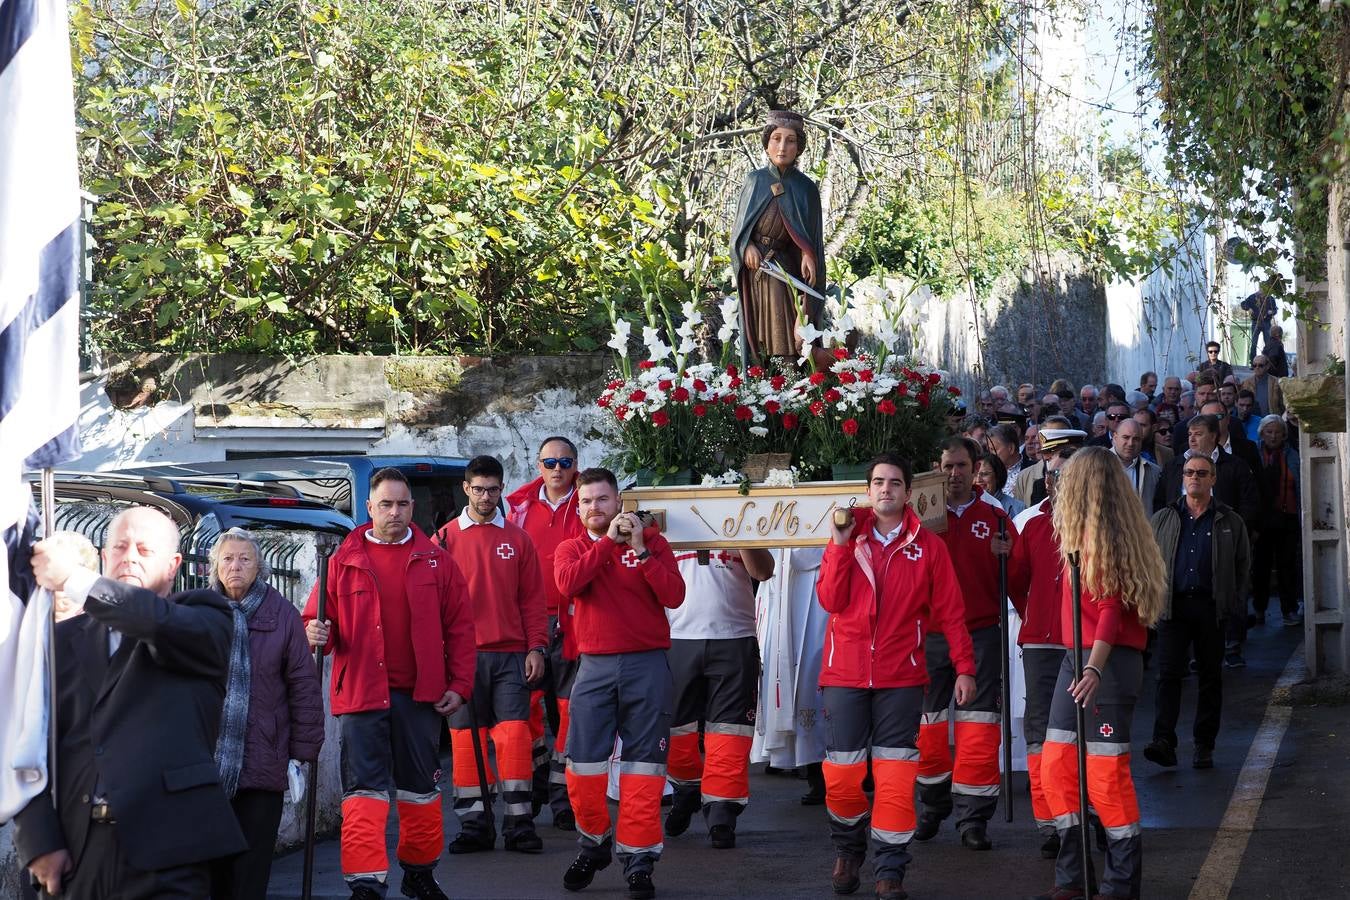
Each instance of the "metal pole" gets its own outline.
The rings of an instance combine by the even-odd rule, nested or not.
[[[1011,823],[1013,819],[1011,697],[1009,645],[1011,640],[1007,590],[1007,555],[1002,553],[999,557],[999,615],[1001,639],[1001,657],[1002,709],[1001,721],[1002,739],[1002,776],[1001,791],[1004,802],[1005,821]],[[999,518],[999,537],[1001,541],[1006,540],[1006,519]]]
[[[58,741],[56,721],[57,710],[56,661],[55,626],[56,605],[53,595],[52,612],[52,621],[47,633],[47,641],[48,733],[47,763],[48,767],[48,785],[53,807],[59,811],[57,784],[58,764]],[[51,537],[54,532],[54,470],[48,467],[41,470],[40,491],[42,520],[44,537]]]
[[[318,774],[318,759],[307,766],[306,785],[306,823],[302,883],[302,900],[312,900],[317,808]],[[320,534],[316,547],[319,561],[318,584],[316,603],[316,621],[325,622],[329,561],[335,549],[334,542],[329,535]],[[315,663],[321,689],[324,675],[324,647],[315,648]]]
[[[470,726],[471,739],[481,794],[480,798],[483,805],[483,813],[489,844],[496,844],[495,817],[487,774],[484,749],[481,742],[472,690],[465,703]],[[477,691],[477,684],[473,690]]]
[[[1079,796],[1079,822],[1081,862],[1086,894],[1095,893],[1095,879],[1092,874],[1090,847],[1091,830],[1089,819],[1090,804],[1088,795],[1086,742],[1087,732],[1085,707],[1075,700],[1076,726],[1076,742]],[[1079,557],[1076,552],[1068,556],[1070,566],[1073,626],[1074,678],[1080,678],[1083,670],[1082,602]]]

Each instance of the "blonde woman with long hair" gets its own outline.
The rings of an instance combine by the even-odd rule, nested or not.
[[[1088,874],[1082,871],[1075,703],[1085,706],[1088,795],[1108,837],[1104,871],[1095,897],[1138,898],[1141,890],[1142,852],[1140,817],[1130,769],[1130,732],[1135,704],[1142,686],[1142,655],[1149,627],[1163,608],[1164,567],[1151,527],[1117,457],[1106,448],[1090,447],[1079,450],[1060,472],[1052,518],[1066,565],[1073,554],[1078,554],[1081,572],[1083,645],[1089,654],[1081,672],[1074,672],[1074,655],[1066,652],[1055,691],[1042,756],[1042,780],[1061,841],[1050,900],[1076,900],[1088,897]],[[1067,646],[1074,632],[1071,580],[1065,573],[1061,632]]]

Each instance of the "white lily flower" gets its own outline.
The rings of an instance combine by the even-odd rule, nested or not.
[[[703,322],[703,318],[695,303],[691,301],[687,301],[681,305],[681,313],[684,318],[685,324],[691,328],[700,324]]]
[[[748,430],[754,436],[762,438],[768,436],[768,430],[766,427],[758,426],[751,426]]]
[[[648,351],[648,358],[653,361],[657,361],[667,358],[671,353],[671,348],[663,341],[658,328],[651,326],[643,326],[643,341]]]
[[[622,357],[626,358],[628,354],[628,344],[631,332],[631,323],[625,319],[617,319],[614,323],[614,332],[607,346],[611,347]]]

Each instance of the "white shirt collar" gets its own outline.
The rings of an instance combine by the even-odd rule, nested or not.
[[[887,546],[899,537],[904,526],[903,519],[895,528],[884,534],[879,531],[874,524],[873,531],[873,535],[883,546]]]
[[[959,517],[976,502],[980,499],[978,493],[966,503],[958,507],[948,504],[948,510],[952,512]]]
[[[469,514],[467,505],[458,518],[459,525],[461,530],[465,530],[476,525],[504,527],[505,523],[505,519],[500,510],[501,509],[497,509],[493,518],[487,522],[480,522],[476,520]]]
[[[573,486],[563,498],[556,503],[548,499],[546,486],[541,485],[539,492],[539,500],[547,505],[555,512],[569,501],[572,496],[576,491],[575,482]]]
[[[385,546],[401,545],[407,543],[412,540],[413,531],[410,525],[401,541],[387,542],[379,540],[372,529],[365,532],[366,539],[372,543]]]

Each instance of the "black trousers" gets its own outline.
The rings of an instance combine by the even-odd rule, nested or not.
[[[1206,607],[1174,597],[1172,618],[1157,622],[1157,655],[1159,663],[1153,737],[1175,747],[1177,743],[1176,725],[1179,720],[1182,682],[1188,675],[1192,649],[1197,663],[1199,684],[1193,730],[1194,745],[1213,748],[1219,728],[1222,702],[1222,672],[1225,637],[1212,604]]]
[[[79,855],[76,867],[63,886],[60,900],[198,900],[210,896],[208,864],[203,863],[149,871],[135,869],[126,859],[117,838],[117,824],[91,824],[85,845]],[[45,898],[52,896],[43,892],[41,896]]]
[[[1273,568],[1275,571],[1281,611],[1285,615],[1296,614],[1302,590],[1301,563],[1301,531],[1299,517],[1277,513],[1271,522],[1265,523],[1253,549],[1252,571],[1252,602],[1257,615],[1264,617],[1269,604]]]
[[[266,896],[277,836],[283,809],[284,793],[262,790],[239,790],[231,802],[241,829],[248,843],[248,849],[240,854],[212,861],[211,866],[211,900],[255,900]]]

